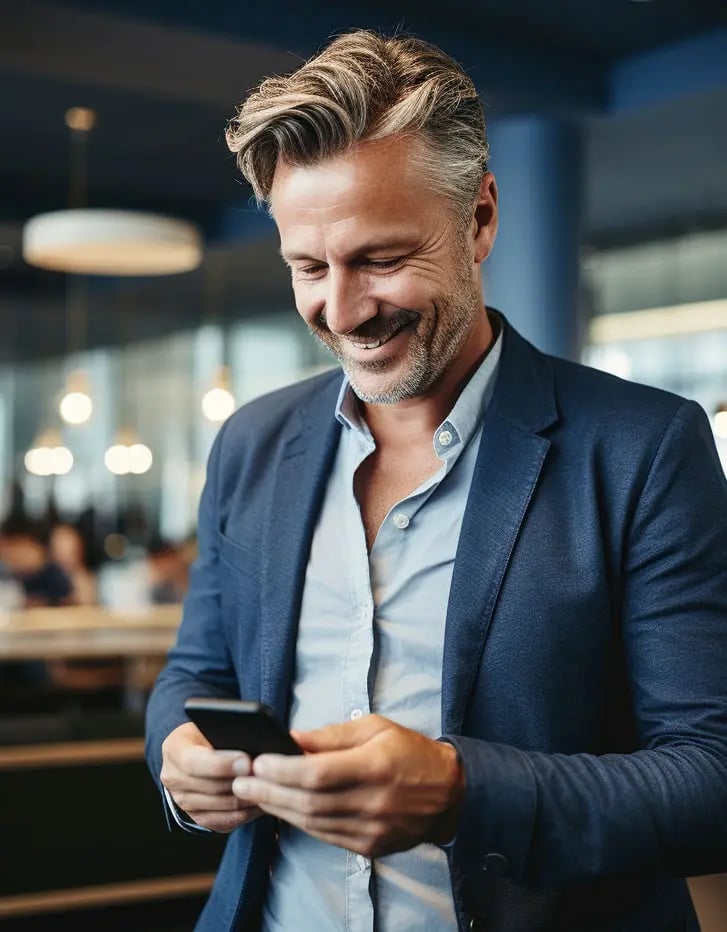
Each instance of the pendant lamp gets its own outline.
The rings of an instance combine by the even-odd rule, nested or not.
[[[93,110],[75,106],[67,111],[65,119],[71,135],[71,168],[69,209],[42,213],[28,220],[23,229],[23,256],[26,262],[40,268],[74,274],[106,276],[148,276],[173,274],[192,270],[202,262],[202,241],[198,228],[190,222],[146,212],[117,209],[90,208],[86,206],[86,140],[97,118]]]

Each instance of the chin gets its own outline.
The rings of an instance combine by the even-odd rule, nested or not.
[[[372,404],[392,404],[415,397],[425,392],[417,386],[415,388],[402,379],[359,379],[355,374],[347,373],[350,385],[355,394],[362,402]]]

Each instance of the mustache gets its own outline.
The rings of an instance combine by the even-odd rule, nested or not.
[[[343,334],[345,337],[365,341],[386,340],[401,329],[419,318],[419,313],[409,310],[399,309],[386,318],[374,317],[357,327]],[[318,322],[319,328],[330,332],[323,312],[319,315]]]

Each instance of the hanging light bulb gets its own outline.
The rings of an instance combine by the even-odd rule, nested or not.
[[[24,458],[24,464],[29,473],[39,476],[48,476],[52,474],[52,449],[46,446],[35,446],[27,451]]]
[[[116,475],[125,475],[129,473],[128,448],[125,444],[114,444],[107,449],[104,456],[104,462],[108,470]]]
[[[150,469],[153,462],[153,456],[151,451],[144,443],[134,443],[128,447],[128,455],[129,471],[134,474],[142,474],[146,472]]]
[[[153,455],[149,447],[139,441],[134,432],[129,430],[121,430],[117,435],[116,442],[107,449],[104,456],[104,461],[107,469],[115,475],[140,474],[146,473],[151,467],[153,462]]]
[[[230,390],[230,376],[228,367],[221,367],[216,374],[212,386],[202,398],[202,412],[207,419],[213,422],[220,422],[225,420],[235,411],[235,400]]]
[[[70,450],[64,446],[59,430],[49,429],[40,434],[25,455],[24,460],[25,467],[31,473],[39,476],[64,475],[71,471],[74,464],[74,459]]]
[[[79,425],[87,422],[93,411],[93,406],[87,376],[83,371],[79,370],[70,374],[67,380],[65,392],[59,404],[59,413],[65,422],[72,425]]]

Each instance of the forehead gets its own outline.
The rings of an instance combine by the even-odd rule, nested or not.
[[[443,196],[431,190],[422,174],[417,156],[419,143],[411,138],[396,138],[362,144],[352,150],[309,166],[278,163],[271,191],[271,208],[280,232],[284,251],[294,250],[296,241],[324,238],[327,245],[353,239],[360,235],[404,236],[447,220],[449,207]]]

